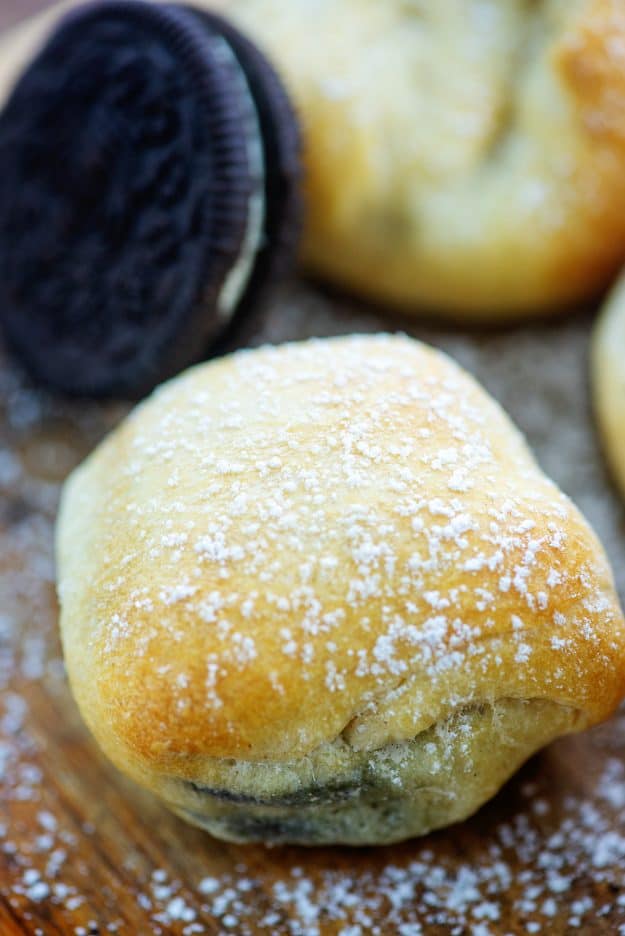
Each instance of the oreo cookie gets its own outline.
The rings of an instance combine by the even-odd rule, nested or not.
[[[240,310],[250,307],[295,258],[300,214],[300,144],[296,118],[278,76],[257,48],[222,18],[175,4],[156,6],[137,0],[114,0],[84,7],[66,17],[19,80],[0,117],[0,316],[6,340],[33,377],[69,394],[136,397],[202,356]]]

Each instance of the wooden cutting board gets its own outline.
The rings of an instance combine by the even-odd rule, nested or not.
[[[421,840],[383,849],[320,849],[244,847],[223,844],[177,820],[108,764],[84,729],[67,688],[57,633],[52,546],[54,518],[61,484],[67,473],[125,413],[124,406],[63,403],[32,388],[0,351],[0,936],[19,934],[228,934],[426,934],[625,934],[625,713],[588,734],[560,741],[533,759],[488,806],[470,821]],[[578,315],[557,323],[482,333],[442,329],[389,317],[376,310],[300,282],[288,288],[263,316],[243,323],[231,346],[337,333],[401,328],[450,352],[495,394],[524,430],[544,467],[580,505],[604,540],[614,564],[621,595],[625,594],[625,535],[622,509],[604,472],[594,433],[587,398],[587,344],[592,315]],[[27,11],[23,0],[0,0],[0,28]]]

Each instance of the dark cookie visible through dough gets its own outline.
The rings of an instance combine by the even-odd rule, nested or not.
[[[329,786],[304,789],[284,794],[262,798],[239,792],[207,787],[192,781],[185,781],[185,785],[195,793],[202,797],[207,797],[225,802],[271,807],[300,806],[341,802],[357,797],[362,790],[358,784],[347,784],[333,787]]]
[[[270,804],[255,804],[249,801],[220,801],[213,796],[211,803],[207,797],[205,809],[191,809],[176,805],[175,809],[182,817],[214,834],[236,841],[261,841],[275,843],[329,844],[338,840],[357,842],[359,832],[364,825],[374,835],[392,835],[407,822],[409,803],[405,796],[391,794],[388,790],[371,788],[367,790],[355,790],[349,806],[345,799],[321,798],[317,801],[283,803],[273,799]]]
[[[305,817],[280,815],[272,816],[266,815],[258,816],[242,812],[213,818],[188,810],[178,809],[179,814],[188,821],[209,831],[235,841],[261,841],[274,844],[298,842],[315,842],[318,838],[317,827],[314,820],[308,821]]]
[[[240,68],[233,57],[223,54],[224,40],[184,8],[121,1],[90,6],[68,17],[20,80],[0,118],[0,313],[8,341],[34,377],[72,394],[137,396],[199,357],[228,320],[216,310],[224,280],[241,253],[247,228],[249,201],[256,183],[251,177]]]
[[[188,7],[209,28],[224,36],[244,70],[260,122],[265,170],[265,212],[263,244],[248,287],[239,306],[248,313],[252,304],[259,302],[273,282],[286,275],[295,261],[303,219],[301,140],[298,120],[289,97],[280,78],[270,63],[254,44],[222,17],[209,12]]]

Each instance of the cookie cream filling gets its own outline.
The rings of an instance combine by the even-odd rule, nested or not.
[[[260,123],[254,100],[246,76],[229,44],[221,37],[215,37],[215,55],[223,61],[233,64],[243,113],[249,174],[251,179],[253,188],[249,198],[246,230],[243,239],[240,252],[225,279],[217,300],[217,313],[220,318],[227,319],[232,316],[249,282],[257,255],[262,245],[265,214],[265,166]]]

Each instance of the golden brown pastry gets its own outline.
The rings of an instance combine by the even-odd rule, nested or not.
[[[591,351],[591,378],[595,413],[604,449],[614,477],[623,493],[625,493],[625,276],[622,276],[607,299],[594,329]]]
[[[220,7],[264,47],[289,83],[305,126],[308,209],[304,262],[321,274],[364,295],[413,310],[424,309],[459,318],[493,320],[549,312],[586,299],[607,284],[625,258],[625,73],[622,50],[625,40],[625,9],[621,0],[443,0],[387,0],[196,0],[196,6]],[[42,20],[0,43],[0,89],[40,37]]]
[[[625,626],[604,551],[580,513],[536,465],[522,438],[496,403],[448,357],[406,337],[375,336],[320,340],[238,353],[188,371],[142,403],[66,482],[58,526],[58,558],[62,637],[70,680],[84,719],[116,766],[153,791],[180,815],[225,839],[364,844],[398,841],[465,818],[491,796],[528,756],[554,738],[606,719],[625,693]]]

